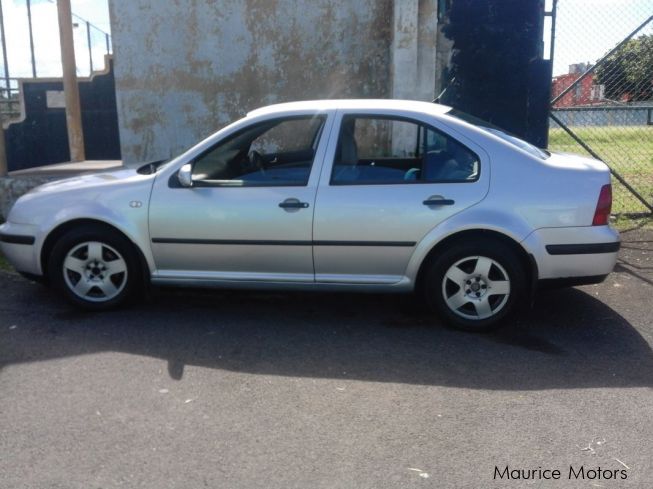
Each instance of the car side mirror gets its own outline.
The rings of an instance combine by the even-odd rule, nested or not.
[[[192,164],[184,164],[180,169],[177,174],[177,178],[179,182],[182,187],[189,188],[193,186],[192,175]]]

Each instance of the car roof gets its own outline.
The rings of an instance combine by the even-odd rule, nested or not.
[[[298,101],[271,105],[253,110],[247,114],[248,117],[279,113],[291,111],[325,110],[344,109],[400,110],[404,110],[434,114],[446,114],[451,108],[447,106],[430,102],[410,100],[386,99],[326,99],[324,100]]]

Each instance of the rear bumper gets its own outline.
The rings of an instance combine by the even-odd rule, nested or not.
[[[576,285],[601,282],[613,269],[616,263],[620,242],[619,235],[617,231],[608,226],[589,226],[585,227],[547,228],[537,230],[530,234],[522,243],[527,250],[532,254],[536,262],[538,271],[538,279],[550,284],[558,284]]]

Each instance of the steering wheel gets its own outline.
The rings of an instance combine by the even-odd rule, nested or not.
[[[265,165],[264,160],[261,154],[257,150],[253,150],[249,152],[248,157],[249,160],[252,165],[253,166],[258,169],[264,174],[266,169]]]
[[[418,168],[411,168],[405,172],[403,179],[407,181],[418,180],[421,170]]]

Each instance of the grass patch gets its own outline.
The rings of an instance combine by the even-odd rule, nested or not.
[[[2,253],[0,251],[0,270],[5,271],[13,271],[13,268],[9,263]]]
[[[623,232],[638,229],[653,229],[653,217],[630,217],[622,215],[620,216],[615,216],[611,222],[612,225],[621,232]]]
[[[6,258],[2,253],[0,250],[0,270],[3,271],[13,271],[13,268],[9,263]],[[4,219],[0,218],[0,224],[4,224]]]
[[[571,129],[607,163],[611,168],[617,172],[649,202],[653,202],[653,126],[625,126],[601,127],[572,127]],[[647,209],[622,185],[613,176],[613,214],[645,213]],[[590,156],[582,147],[560,128],[551,128],[549,134],[549,148],[556,151],[575,153]]]

